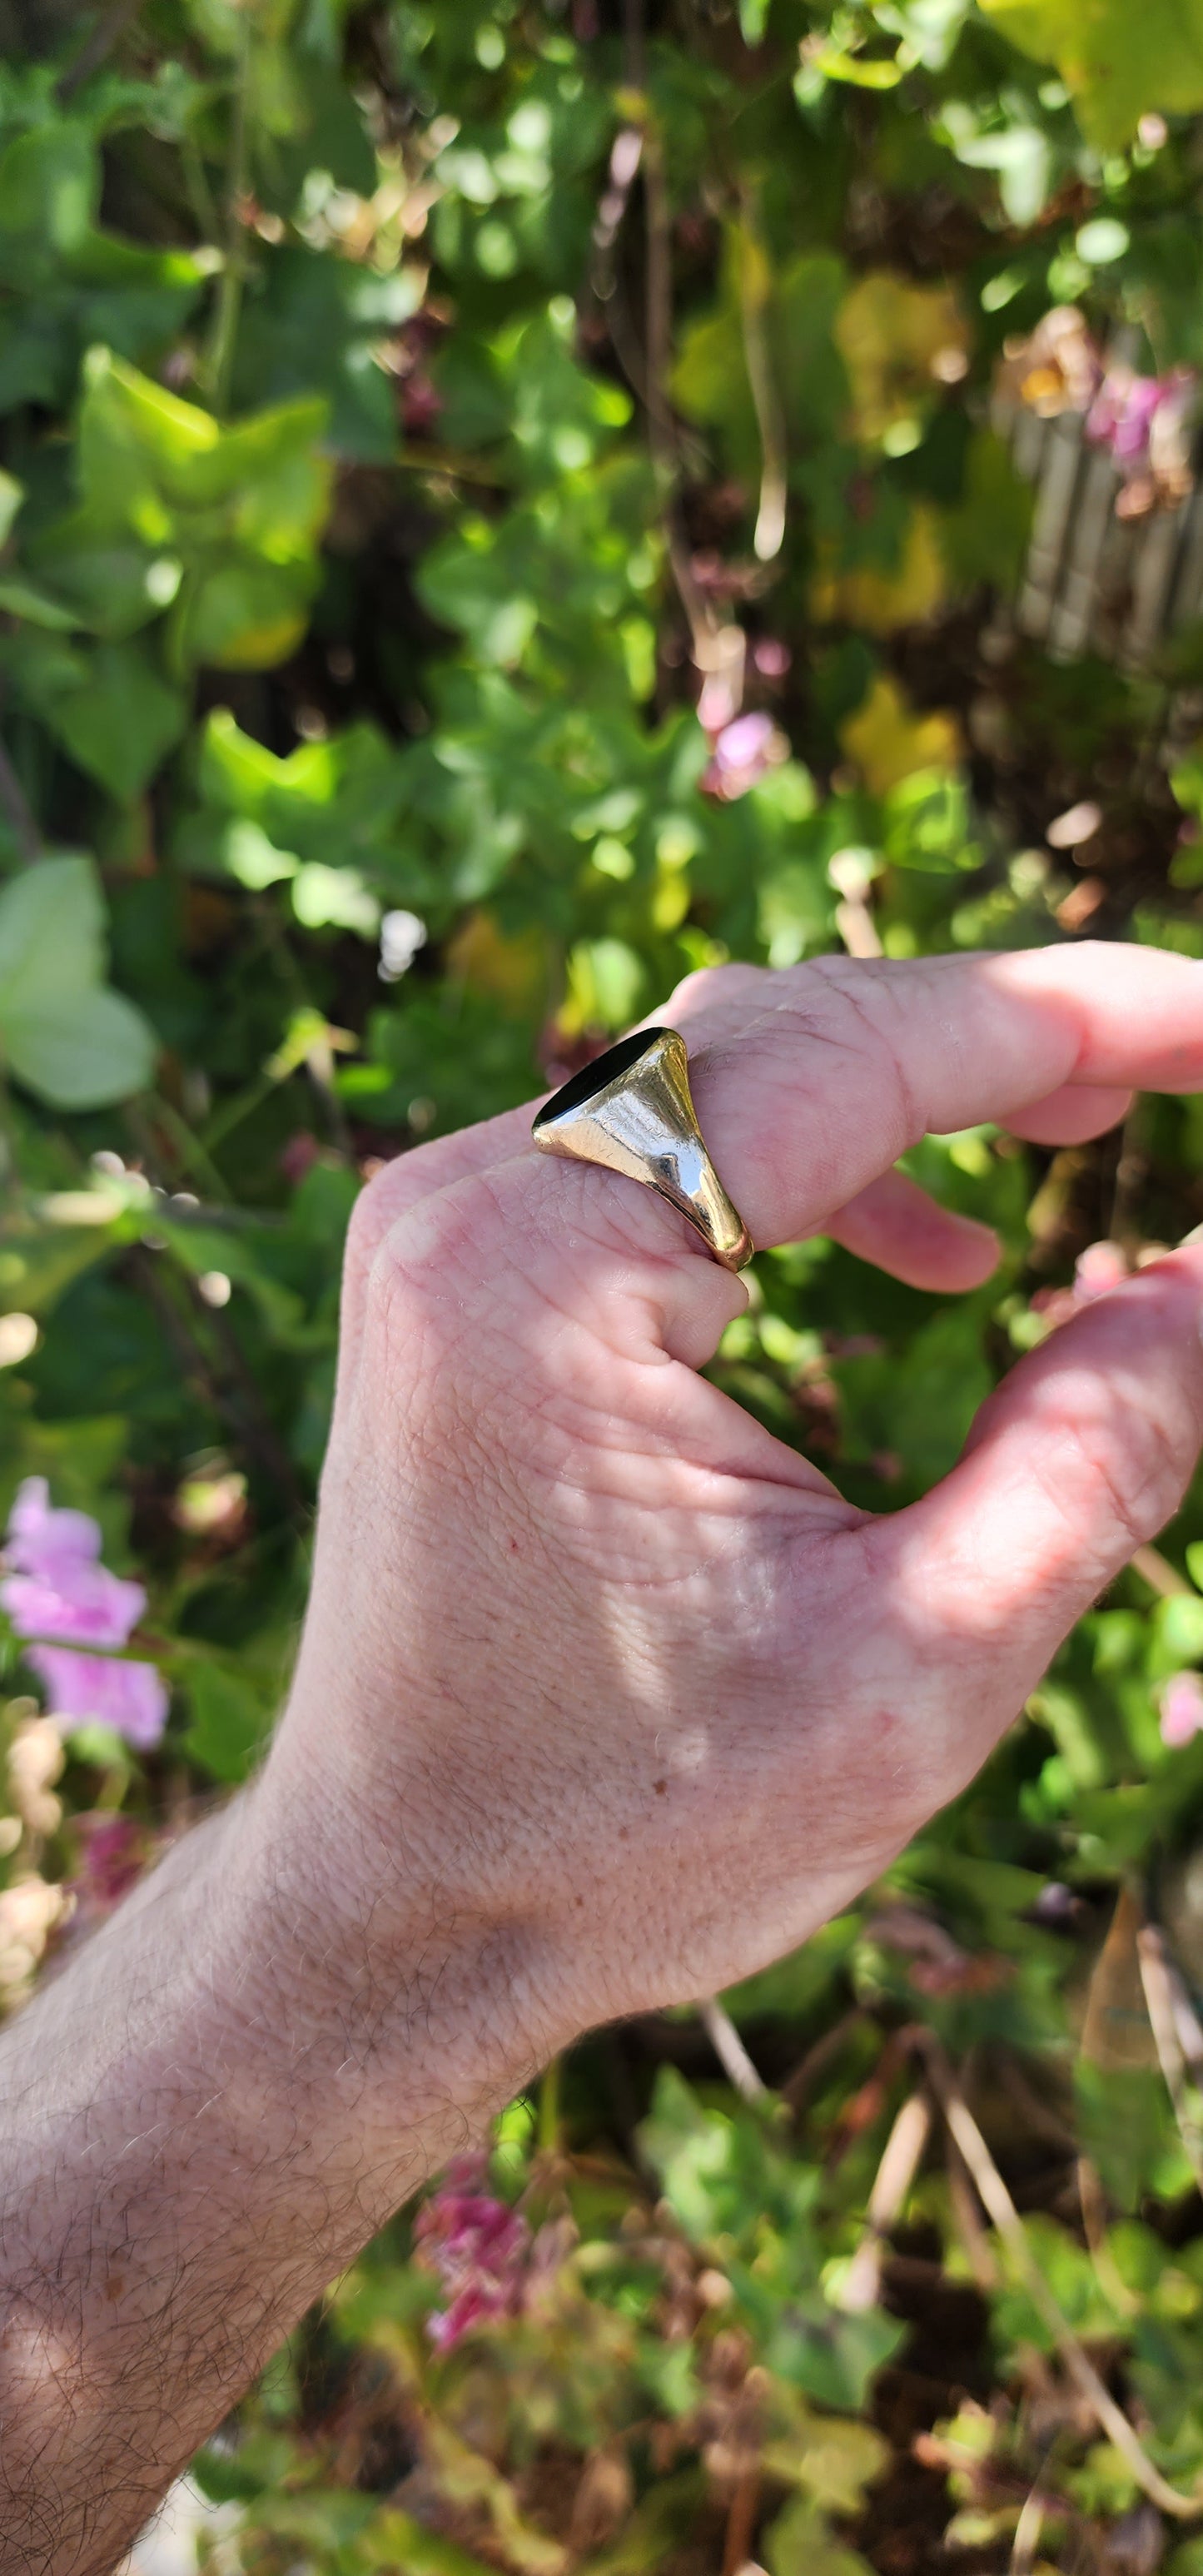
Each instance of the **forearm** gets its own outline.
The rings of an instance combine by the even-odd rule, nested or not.
[[[301,1908],[277,1871],[257,1789],[197,1831],[4,2037],[0,2047],[0,2562],[1,2576],[107,2576],[169,2482],[313,2299],[420,2177],[484,2120],[506,2088],[509,2070],[479,2045],[479,1947],[433,1936],[429,1905],[415,1899],[412,1992],[372,1993],[369,1939],[331,1938],[332,1905]]]

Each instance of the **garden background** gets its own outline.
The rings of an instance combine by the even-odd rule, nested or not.
[[[185,1824],[252,1767],[287,1679],[330,1399],[341,1235],[375,1161],[559,1079],[699,964],[1129,937],[1203,954],[1203,563],[1193,517],[1194,396],[1203,360],[1203,0],[622,0],[125,1],[80,19],[56,0],[0,0],[0,1117],[0,1514],[10,1521],[0,1742],[0,1992],[18,2007]],[[926,2576],[926,2570],[1203,2571],[1203,1490],[1081,1626],[981,1779],[853,1910],[735,1995],[591,2039],[502,2120],[489,2169],[456,2175],[396,2221],[312,2316],[195,2468],[220,2512],[199,2545],[219,2576],[739,2576]],[[1120,1136],[1050,1155],[982,1129],[926,1143],[910,1163],[939,1197],[999,1228],[1004,1259],[987,1288],[954,1303],[896,1285],[822,1241],[764,1256],[714,1375],[867,1506],[894,1509],[945,1471],[994,1377],[1083,1300],[1203,1217],[1203,1106],[1143,1101]],[[59,1609],[33,1597],[50,1548]]]

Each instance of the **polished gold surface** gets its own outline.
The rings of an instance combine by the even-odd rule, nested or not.
[[[536,1116],[531,1134],[540,1151],[603,1166],[653,1188],[691,1223],[714,1258],[732,1271],[739,1271],[753,1256],[752,1240],[713,1167],[699,1127],[690,1089],[686,1045],[677,1030],[653,1027],[621,1041],[564,1085]]]

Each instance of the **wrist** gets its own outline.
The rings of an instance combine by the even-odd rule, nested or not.
[[[510,2070],[493,2043],[484,1944],[442,1935],[427,1899],[403,1955],[373,1957],[368,1924],[356,1940],[277,1822],[263,1781],[190,1835],[4,2034],[0,2049],[0,2308],[0,2410],[6,2430],[0,2469],[0,2564],[32,2564],[31,2545],[53,2532],[56,2564],[113,2565],[167,2482],[306,2308],[395,2207],[506,2095]]]
[[[569,2036],[549,2012],[548,1946],[536,1923],[473,1886],[452,1795],[435,1781],[405,1804],[405,1831],[396,1832],[397,1801],[389,1800],[385,1825],[369,1792],[357,1799],[352,1780],[302,1758],[308,1733],[289,1710],[265,1773],[240,1803],[233,1873],[245,1896],[244,1960],[252,1960],[238,2007],[252,2045],[261,2034],[277,2087],[303,2114],[316,2153],[339,2155],[351,2148],[381,2181],[383,2217],[420,2177],[397,2164],[401,2149],[430,2171],[486,2125]]]

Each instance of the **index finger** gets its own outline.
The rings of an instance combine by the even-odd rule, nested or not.
[[[900,962],[825,958],[791,970],[715,969],[687,979],[660,1017],[680,1027],[691,1048],[691,1076],[699,1117],[716,1167],[758,1245],[781,1243],[811,1231],[927,1134],[1010,1117],[1063,1087],[1203,1090],[1203,964],[1174,953],[1118,944],[1090,945]]]

